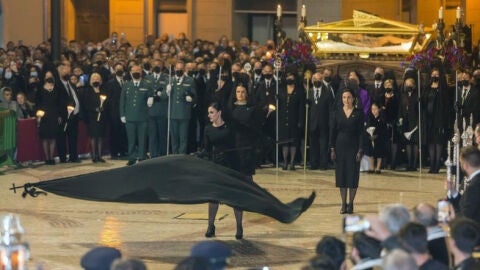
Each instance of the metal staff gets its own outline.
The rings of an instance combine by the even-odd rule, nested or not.
[[[308,130],[308,126],[309,106],[309,101],[308,103],[309,96],[310,84],[310,80],[312,75],[310,70],[306,70],[304,77],[306,80],[306,94],[305,113],[305,123],[304,142],[304,154],[303,158],[304,166],[304,171],[306,171],[307,157],[307,148]]]
[[[456,169],[455,176],[456,174],[455,180],[456,178],[456,186],[457,192],[459,187],[458,185],[460,180],[460,162],[459,164],[460,156],[460,140],[461,136],[462,135],[458,134],[456,148],[454,147],[455,154],[457,158],[455,162]],[[455,101],[457,105],[459,101],[459,95],[458,90],[459,92],[458,85],[458,70],[456,70],[455,77]],[[458,125],[461,125],[461,111],[457,109],[456,115],[456,119],[458,119],[457,124],[457,130],[459,130]]]
[[[417,70],[417,76],[418,82],[417,80],[418,98],[418,120],[419,140],[418,144],[419,158],[419,170],[421,174],[422,172],[422,134],[421,115],[421,81],[420,70]]]
[[[274,63],[276,75],[276,94],[275,98],[276,104],[276,112],[275,110],[276,116],[276,142],[280,141],[279,140],[279,101],[278,97],[279,93],[279,84],[280,80],[279,75],[279,70],[281,67],[282,62],[280,57],[277,57]],[[279,161],[279,145],[280,144],[276,143],[276,169],[278,169]]]
[[[167,122],[167,139],[166,141],[167,145],[166,150],[168,156],[170,154],[169,150],[170,140],[170,131],[171,113],[171,96],[172,78],[172,64],[170,64],[169,69],[169,81],[168,85],[170,86],[170,92],[168,95],[168,103]]]

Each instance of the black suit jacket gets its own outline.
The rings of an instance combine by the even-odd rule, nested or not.
[[[479,116],[480,118],[480,90],[474,86],[472,85],[470,90],[466,96],[464,102],[462,106],[462,117],[466,119],[468,126],[470,123],[470,117],[472,114],[473,118],[473,128],[475,128],[476,124],[480,121]],[[459,97],[459,101],[461,102],[462,98],[462,91],[461,89],[458,93]],[[462,121],[460,124],[463,123],[463,118]]]
[[[308,97],[309,107],[309,125],[308,130],[313,131],[319,129],[328,132],[329,128],[329,122],[332,112],[334,108],[334,99],[333,94],[330,89],[323,85],[321,87],[321,95],[315,103],[314,90],[312,87],[309,91]]]
[[[68,115],[67,106],[70,105],[76,106],[80,106],[80,104],[76,104],[76,103],[73,97],[69,94],[67,89],[61,80],[57,78],[55,84],[55,88],[58,89],[59,95],[60,105],[59,103],[60,109],[59,108],[60,115],[63,121],[66,121]],[[75,92],[78,100],[80,101],[80,97],[78,92],[76,88],[70,85],[71,89]],[[78,117],[81,113],[81,110],[78,114]],[[73,117],[73,114],[70,116]],[[78,108],[81,109],[81,107]]]
[[[472,178],[463,195],[459,195],[455,198],[450,198],[449,200],[452,204],[457,212],[461,213],[462,216],[469,218],[480,224],[480,174],[478,174]]]
[[[276,98],[276,81],[273,77],[270,81],[270,83],[269,88],[266,87],[266,83],[265,79],[261,80],[261,81],[258,85],[254,94],[255,96],[255,103],[260,109],[267,110],[269,105],[275,105],[276,103],[275,96]]]
[[[122,89],[122,87],[116,78],[114,78],[110,80],[104,85],[104,89],[106,90],[108,99],[109,99],[108,106],[108,112],[111,117],[118,119],[120,119],[120,110],[119,112],[120,104],[120,97]],[[125,79],[124,82],[125,84]]]
[[[366,89],[370,97],[372,102],[376,102],[377,104],[382,101],[382,97],[384,96],[385,92],[385,90],[382,82],[380,86],[380,88],[376,88],[374,83],[367,85]]]

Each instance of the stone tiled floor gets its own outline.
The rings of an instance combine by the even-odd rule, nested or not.
[[[150,269],[172,269],[177,262],[188,255],[192,245],[204,239],[207,205],[136,204],[102,203],[72,199],[51,194],[34,198],[24,198],[8,190],[13,183],[20,185],[24,183],[75,175],[124,166],[125,162],[108,160],[106,164],[95,164],[85,160],[80,164],[65,164],[53,166],[39,166],[19,170],[7,169],[0,179],[0,214],[13,213],[18,214],[26,231],[25,238],[31,245],[30,270],[41,264],[44,270],[59,269],[80,269],[79,262],[82,255],[91,248],[98,245],[118,247],[126,257],[140,258],[145,261]],[[278,171],[271,168],[258,170],[255,181],[286,202],[300,196],[306,196],[314,189],[318,195],[311,208],[292,224],[282,224],[270,218],[247,212],[244,218],[244,241],[234,240],[235,222],[232,208],[222,205],[217,216],[223,219],[216,221],[217,240],[223,241],[233,249],[232,268],[241,269],[260,268],[267,265],[272,269],[299,269],[314,253],[316,244],[323,235],[330,234],[346,239],[342,234],[339,195],[334,185],[334,171]],[[444,195],[444,174],[433,175],[408,172],[385,171],[380,175],[361,174],[360,186],[357,196],[355,209],[358,214],[375,213],[383,205],[389,203],[404,203],[410,208],[422,201],[434,202]]]

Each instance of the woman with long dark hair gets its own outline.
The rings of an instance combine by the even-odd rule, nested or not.
[[[360,161],[363,155],[363,150],[364,119],[364,112],[354,106],[354,99],[355,95],[352,89],[345,88],[341,96],[343,107],[337,110],[331,121],[330,136],[331,158],[336,161],[335,178],[336,176],[336,187],[340,188],[340,193],[342,201],[341,214],[349,213],[353,213],[353,204],[359,181]],[[347,205],[347,189],[349,192],[349,202]]]

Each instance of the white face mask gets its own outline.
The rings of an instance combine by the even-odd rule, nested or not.
[[[13,75],[12,72],[6,72],[5,75],[5,77],[7,80],[12,78]]]

